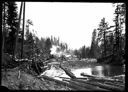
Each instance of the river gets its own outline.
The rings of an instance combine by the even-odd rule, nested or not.
[[[72,70],[72,72],[76,75],[74,76],[81,77],[83,76],[79,75],[84,72],[85,73],[89,75],[95,75],[101,77],[110,77],[124,74],[125,70],[124,72],[124,67],[123,66],[119,66],[105,65],[99,65],[95,66],[92,66],[83,68],[77,69]]]
[[[124,66],[119,66],[105,65],[90,65],[92,66],[88,66],[80,68],[75,69],[71,69],[72,73],[77,77],[84,77],[80,75],[82,74],[80,73],[85,73],[89,75],[95,75],[101,77],[110,77],[119,75],[126,74],[124,73],[125,71]],[[54,68],[52,68],[44,73],[42,74],[44,74],[51,77],[58,77],[56,76],[63,77],[68,77],[69,79],[69,76],[65,74],[66,73],[62,70],[60,69],[57,69],[53,67]]]

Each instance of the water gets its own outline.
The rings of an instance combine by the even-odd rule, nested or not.
[[[72,71],[75,75],[75,76],[79,77],[83,77],[79,74],[84,73],[85,73],[89,75],[95,75],[101,77],[106,77],[104,76],[110,77],[119,75],[124,74],[124,70],[123,66],[118,66],[104,65],[98,65],[96,66],[92,66],[78,69],[73,69]]]
[[[104,65],[90,65],[88,66],[76,69],[71,69],[72,73],[77,77],[84,77],[80,75],[82,74],[80,73],[86,73],[88,75],[95,75],[101,77],[110,77],[124,74],[124,70],[123,66],[118,66]],[[44,72],[43,75],[46,75],[50,77],[58,78],[58,76],[61,77],[66,77],[71,78],[69,76],[65,74],[65,72],[61,69],[57,69],[54,67],[51,68],[51,69]]]

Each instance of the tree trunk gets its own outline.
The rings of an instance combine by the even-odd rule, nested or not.
[[[76,78],[76,76],[70,71],[62,67],[61,63],[60,65],[60,68],[64,70],[67,75],[72,78]]]
[[[22,34],[22,38],[21,51],[21,60],[23,57],[23,50],[24,38],[24,30],[25,18],[25,2],[24,2],[23,15],[23,29]]]
[[[1,52],[2,50],[1,59],[2,63],[4,62],[3,59],[4,61],[3,57],[4,59],[4,48],[5,36],[4,38],[5,33],[4,35],[5,29],[5,1],[4,3],[4,20],[2,33],[2,45]]]
[[[16,55],[17,45],[18,38],[18,34],[20,29],[20,24],[22,11],[23,2],[21,2],[20,10],[19,17],[18,28],[16,29],[18,29],[16,33],[16,38],[14,48],[13,57],[17,56]]]

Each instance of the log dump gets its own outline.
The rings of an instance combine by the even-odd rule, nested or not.
[[[124,91],[125,89],[125,84],[122,80],[118,80],[113,78],[105,78],[104,76],[104,78],[88,75],[87,75],[83,73],[81,75],[85,77],[86,78],[78,78],[69,70],[60,65],[60,68],[64,70],[65,72],[70,78],[60,77],[58,77],[62,79],[61,81],[53,78],[51,78],[47,76],[42,75],[37,78],[43,78],[47,80],[54,81],[57,83],[62,84],[60,85],[64,85],[75,90],[79,90],[94,91]]]

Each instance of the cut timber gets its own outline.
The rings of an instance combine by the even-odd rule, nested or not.
[[[109,81],[102,80],[96,79],[91,79],[87,81],[90,82],[100,82],[101,83],[110,85],[115,86],[123,87],[124,85],[124,84],[119,82],[115,82],[111,81],[113,82]]]
[[[100,80],[98,81],[102,80],[100,81],[105,81],[116,82],[114,81],[119,82],[124,83],[121,81],[110,78],[101,77],[89,75],[82,73],[81,72],[81,76],[88,77],[95,80]]]
[[[111,78],[123,83],[125,83],[125,75],[123,74],[121,75],[115,76],[111,77]]]
[[[78,77],[75,79],[80,79],[87,80],[89,78],[82,78]],[[67,79],[72,79],[70,78],[64,77],[60,77],[58,78]]]
[[[43,78],[47,80],[54,81],[55,82],[66,86],[77,90],[89,90],[87,89],[73,84],[70,84],[66,82],[54,79],[47,76],[42,75],[42,76],[37,77],[39,78]]]
[[[117,86],[121,87],[125,87],[125,85],[123,84],[110,82],[105,82],[105,84]]]
[[[95,90],[100,91],[109,91],[106,89],[100,88],[96,86],[85,83],[83,83],[75,80],[78,80],[76,79],[72,80],[71,78],[71,80],[63,79],[64,81],[68,81],[68,82],[82,87],[86,88],[90,90],[94,90],[97,91]]]
[[[65,68],[64,69],[60,63],[60,68],[64,70],[67,75],[72,78],[76,78],[76,76],[69,70]]]
[[[102,88],[114,91],[123,91],[124,89],[124,88],[111,85],[105,84],[98,82],[90,82],[78,79],[75,81],[77,81],[89,84],[100,87],[101,88]]]

